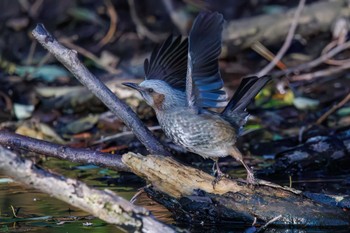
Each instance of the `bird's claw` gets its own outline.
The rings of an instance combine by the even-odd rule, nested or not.
[[[212,185],[215,190],[215,187],[218,183],[224,176],[223,173],[220,173],[220,175],[218,174],[212,182]]]
[[[226,174],[220,171],[221,172],[217,172],[217,176],[215,178],[212,182],[213,187],[215,190],[215,186],[224,178],[229,178],[229,175]]]
[[[248,172],[247,175],[247,177],[246,182],[250,185],[254,185],[258,184],[257,180],[255,178],[254,174],[252,172]]]

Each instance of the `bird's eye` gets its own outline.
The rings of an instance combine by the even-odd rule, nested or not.
[[[148,88],[147,92],[148,90],[148,93],[153,93],[155,91],[151,88]]]

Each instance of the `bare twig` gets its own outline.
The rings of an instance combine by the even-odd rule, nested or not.
[[[17,218],[17,215],[15,210],[13,206],[14,205],[11,205],[11,209],[13,214],[13,217]]]
[[[258,41],[256,41],[251,47],[252,49],[267,60],[271,62],[274,59],[275,55],[262,44]],[[281,61],[277,61],[276,65],[279,69],[283,70],[287,68],[285,64]]]
[[[44,7],[43,6],[44,0],[37,0],[35,1],[29,5],[31,7],[28,10],[29,15],[33,18],[37,18],[40,13],[38,12],[42,12],[39,10]]]
[[[112,155],[107,153],[103,153],[86,149],[74,148],[69,147],[40,140],[4,131],[5,130],[0,130],[0,145],[11,148],[18,149],[22,149],[33,152],[46,155],[52,157],[68,160],[74,162],[93,164],[96,165],[109,168],[120,171],[131,171],[121,160],[121,156]]]
[[[132,129],[136,136],[146,147],[152,154],[170,155],[170,154],[164,147],[152,134],[144,125],[131,108],[122,101],[112,92],[83,65],[79,60],[77,56],[77,52],[73,50],[70,50],[60,44],[45,28],[42,24],[38,24],[36,28],[32,32],[34,36],[44,48],[46,48],[51,53],[85,86],[93,93],[115,114],[131,129]]]
[[[141,207],[136,206],[124,199],[118,196],[114,192],[107,190],[99,190],[90,188],[85,184],[79,181],[54,174],[48,172],[35,166],[30,160],[26,160],[4,148],[0,147],[0,170],[5,174],[24,184],[28,185],[85,211],[111,224],[115,224],[120,228],[126,231],[131,232],[175,232],[174,229],[159,222],[150,215],[149,211]]]
[[[4,110],[8,112],[11,112],[13,109],[13,102],[10,97],[6,94],[4,92],[0,91],[0,99],[1,97],[3,102],[4,100],[5,107],[3,107],[3,111]]]
[[[145,36],[154,42],[158,43],[165,39],[167,36],[167,34],[162,33],[158,33],[156,34],[150,31],[142,22],[137,14],[134,0],[128,0],[129,7],[130,9],[130,13],[132,20],[136,26],[136,30],[137,30],[139,36]]]
[[[333,40],[326,46],[325,47],[322,51],[322,55],[327,53],[332,49],[335,47],[339,46],[339,45],[344,44],[344,42],[340,44],[338,42],[338,40]],[[329,59],[324,62],[325,63],[331,65],[342,65],[346,63],[350,63],[350,59],[337,60],[335,59]]]
[[[40,67],[48,62],[52,57],[51,53],[47,52],[40,60],[37,65],[37,67]]]
[[[29,52],[25,62],[25,65],[32,65],[32,62],[35,50],[36,50],[37,42],[38,41],[33,40],[31,44]]]
[[[123,132],[115,134],[110,136],[104,137],[100,139],[93,142],[93,144],[98,144],[109,141],[119,139],[117,138],[124,137],[129,135],[133,135],[133,132],[131,131],[125,131],[127,132]],[[159,130],[162,128],[159,125],[157,126],[148,127],[149,130],[152,131]]]
[[[98,45],[101,47],[110,42],[114,35],[117,30],[118,16],[118,15],[111,1],[109,0],[105,0],[105,4],[107,9],[108,14],[110,18],[110,24],[109,29],[106,35],[99,41]]]
[[[288,75],[293,73],[296,74],[300,73],[302,71],[313,68],[323,63],[334,56],[343,51],[349,48],[350,48],[350,41],[348,42],[347,42],[338,46],[331,50],[327,53],[317,58],[316,59],[306,63],[304,63],[295,67],[292,67],[282,71],[277,71],[272,73],[273,76],[278,77],[284,75]]]
[[[262,232],[271,224],[275,222],[281,218],[282,218],[282,215],[279,215],[269,221],[263,226],[256,231],[258,232]]]
[[[345,71],[345,70],[350,69],[350,62],[339,66],[331,67],[323,70],[319,70],[311,73],[309,73],[298,75],[293,76],[288,79],[291,81],[300,81],[311,80],[315,78],[327,76]]]
[[[163,4],[169,15],[173,23],[178,29],[181,33],[182,35],[186,35],[189,24],[189,17],[184,8],[176,8],[175,6],[176,4],[174,0],[162,0]]]
[[[110,66],[106,65],[101,62],[99,58],[89,51],[84,48],[81,47],[72,43],[69,39],[65,38],[61,38],[60,41],[60,42],[69,48],[75,50],[84,56],[90,59],[101,68],[112,74],[119,74],[120,72],[121,71]]]
[[[350,101],[350,93],[348,93],[346,97],[337,104],[335,105],[320,117],[316,122],[316,124],[320,125],[321,124],[333,113],[338,109],[342,107],[344,105],[349,101]]]
[[[135,203],[135,202],[140,195],[144,193],[145,193],[145,188],[147,188],[151,187],[151,184],[149,184],[139,189],[130,200],[131,203]]]
[[[257,74],[258,78],[265,75],[271,71],[275,66],[282,58],[286,52],[289,47],[294,36],[295,32],[301,12],[303,9],[305,4],[305,0],[300,0],[299,3],[297,10],[295,12],[293,20],[284,43],[272,61],[265,67],[259,72]]]

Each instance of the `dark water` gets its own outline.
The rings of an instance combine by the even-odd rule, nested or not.
[[[117,232],[113,226],[105,224],[103,221],[95,218],[94,219],[86,218],[87,214],[76,208],[72,207],[67,204],[40,192],[20,185],[16,183],[4,183],[0,185],[0,202],[1,209],[0,228],[0,232],[82,232],[90,229],[94,230],[90,232]],[[17,218],[13,217],[12,205],[16,211],[20,208],[17,214]],[[94,224],[90,227],[84,227],[83,223],[87,222]],[[75,220],[81,217],[82,219]]]
[[[70,232],[74,233],[85,232],[122,232],[114,226],[106,223],[66,203],[52,197],[46,194],[41,193],[36,190],[22,185],[16,182],[7,182],[6,176],[0,176],[0,232]],[[137,190],[137,187],[128,187],[113,185],[108,185],[108,180],[115,177],[119,177],[117,173],[106,169],[95,168],[91,166],[84,166],[80,167],[68,162],[50,159],[45,162],[44,167],[56,172],[72,178],[77,178],[96,188],[103,189],[107,188],[115,192],[119,195],[129,200]],[[13,217],[17,210],[16,217]]]

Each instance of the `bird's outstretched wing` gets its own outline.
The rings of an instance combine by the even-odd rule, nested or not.
[[[172,34],[170,35],[166,41],[155,49],[153,51],[149,60],[147,58],[144,63],[145,78],[146,80],[153,79],[163,80],[164,81],[174,88],[179,89],[185,91],[186,85],[187,61],[188,39],[182,40],[180,36],[173,40]]]
[[[215,12],[214,13],[208,12],[202,12],[197,17],[192,27],[189,37],[188,60],[186,83],[186,93],[189,107],[207,108],[208,107],[213,108],[226,106],[226,94],[224,90],[222,90],[223,86],[223,82],[219,71],[218,58],[221,52],[222,33],[224,20],[222,14]]]

